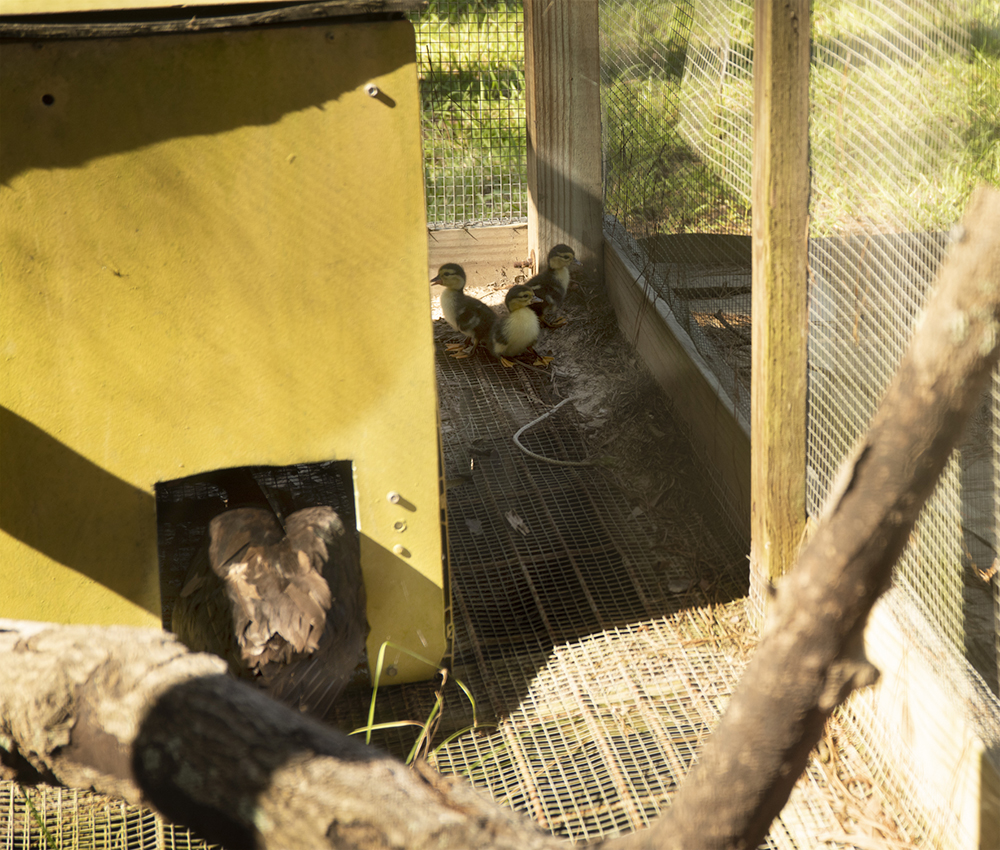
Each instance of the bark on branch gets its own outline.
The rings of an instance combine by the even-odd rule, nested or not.
[[[191,653],[168,633],[144,629],[61,626],[0,620],[0,755],[19,780],[41,779],[80,788],[93,788],[157,810],[231,850],[246,848],[401,848],[495,847],[516,850],[542,850],[562,844],[520,815],[501,807],[460,779],[442,777],[425,766],[414,771],[389,756],[290,709],[225,673],[225,663],[211,655]]]
[[[719,726],[667,812],[652,828],[624,839],[619,850],[639,848],[720,850],[757,847],[782,809],[830,714],[854,689],[873,683],[879,674],[864,656],[863,631],[874,603],[889,586],[894,565],[969,416],[978,403],[1000,352],[1000,191],[979,189],[970,201],[908,349],[866,435],[850,461],[843,466],[814,537],[777,590],[762,639]]]
[[[150,630],[63,626],[0,620],[0,756],[8,776],[94,789],[152,807],[229,848],[513,848],[531,850],[565,846],[522,816],[500,807],[460,779],[442,777],[427,768],[409,769],[388,756],[294,712],[223,673],[226,664],[212,656],[191,654],[168,634]],[[872,605],[888,585],[894,563],[993,367],[1000,338],[1000,192],[983,190],[974,197],[909,350],[864,442],[846,468],[814,539],[778,591],[766,632],[721,724],[665,815],[649,829],[599,845],[616,848],[756,848],[785,802],[831,712],[853,689],[872,682],[878,673],[864,658],[861,636]]]

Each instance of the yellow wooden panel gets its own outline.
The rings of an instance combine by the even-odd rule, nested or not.
[[[436,660],[445,649],[436,413],[414,39],[407,21],[245,30],[121,39],[7,43],[0,50],[2,101],[0,180],[3,340],[1,512],[2,616],[81,622],[159,623],[153,483],[222,467],[352,459],[374,650],[388,638]],[[396,681],[428,673],[424,666],[398,659]]]

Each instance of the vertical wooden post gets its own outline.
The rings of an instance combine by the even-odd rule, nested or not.
[[[602,275],[603,263],[599,26],[598,0],[524,0],[528,205],[528,247],[534,253],[537,268],[553,245],[563,242],[573,247],[589,275]]]
[[[807,272],[807,238],[809,185],[808,137],[810,17],[808,0],[755,0],[753,203],[752,385],[751,392],[751,595],[753,612],[762,620],[768,586],[793,565],[805,523]]]

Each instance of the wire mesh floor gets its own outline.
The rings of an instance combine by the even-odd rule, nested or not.
[[[443,696],[443,710],[425,752],[439,771],[464,775],[500,803],[524,812],[545,828],[575,841],[611,836],[645,826],[662,811],[720,717],[756,642],[745,617],[745,558],[734,559],[732,544],[712,537],[711,529],[674,514],[669,504],[659,518],[637,506],[602,462],[590,433],[584,394],[599,362],[569,362],[581,349],[567,342],[580,326],[575,322],[541,341],[555,353],[556,377],[520,367],[508,370],[482,352],[461,361],[444,355],[451,331],[440,321],[435,328],[451,574],[454,650],[446,680],[378,690],[375,722],[425,721]],[[831,723],[825,741],[764,846],[780,848],[876,846],[928,846],[920,826],[899,813],[837,723]],[[405,757],[420,732],[417,725],[375,732],[373,742]],[[343,726],[362,725],[370,695],[355,693],[341,704]],[[701,535],[696,557],[663,534],[662,517],[673,518],[681,535]],[[597,461],[588,467],[546,463],[528,453],[563,462]],[[574,400],[540,420],[568,395]],[[525,426],[521,450],[511,438]],[[457,678],[469,691],[475,706],[455,683]]]

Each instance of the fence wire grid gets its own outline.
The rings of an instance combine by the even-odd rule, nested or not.
[[[92,792],[40,785],[32,787],[18,785],[9,781],[0,781],[0,846],[5,850],[218,850],[217,845],[211,845],[193,836],[187,829],[170,824],[152,811]]]
[[[409,16],[416,32],[417,60],[422,109],[422,125],[428,226],[433,229],[524,222],[527,218],[523,16],[519,0],[431,0],[427,11]]]

